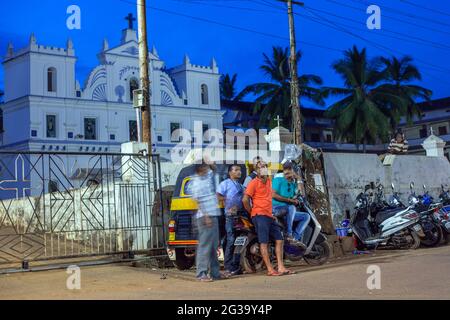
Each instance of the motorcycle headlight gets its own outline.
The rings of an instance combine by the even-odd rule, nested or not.
[[[394,197],[391,197],[389,201],[389,205],[392,206],[397,206],[399,205],[399,201]]]
[[[409,198],[409,204],[411,205],[415,205],[419,203],[419,199],[416,197],[413,196]]]

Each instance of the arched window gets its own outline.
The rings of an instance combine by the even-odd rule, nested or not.
[[[209,105],[208,88],[206,84],[202,84],[204,85],[201,85],[201,101],[202,105]]]
[[[129,84],[130,100],[132,103],[133,99],[133,94],[134,90],[138,90],[139,88],[139,81],[135,78],[131,78]]]
[[[52,68],[48,68],[47,73],[47,91],[50,92],[56,92],[57,86],[57,73],[55,68],[51,67]]]

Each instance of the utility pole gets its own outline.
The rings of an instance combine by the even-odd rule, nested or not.
[[[295,26],[293,12],[293,4],[297,5],[304,6],[304,3],[292,0],[277,0],[279,1],[287,3],[289,21],[290,43],[290,65],[291,87],[291,97],[292,119],[292,128],[293,132],[294,144],[299,145],[303,144],[302,133],[302,124],[301,120],[300,99],[298,78],[297,53],[296,45]]]
[[[142,108],[142,128],[143,142],[148,144],[149,152],[151,155],[153,149],[152,142],[151,127],[152,129],[151,108],[151,93],[149,73],[149,58],[147,36],[146,7],[146,0],[137,0],[138,23],[139,45],[139,56],[140,78],[140,84],[143,94],[144,105]]]

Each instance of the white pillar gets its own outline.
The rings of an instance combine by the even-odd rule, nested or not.
[[[429,157],[444,157],[444,150],[446,143],[445,141],[438,137],[432,134],[423,142],[422,146],[426,151],[426,155]]]

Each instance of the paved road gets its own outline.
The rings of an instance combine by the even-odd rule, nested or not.
[[[66,286],[67,275],[65,270],[8,275],[0,275],[0,299],[173,299],[177,300],[194,299],[397,299],[450,299],[450,246],[436,248],[383,254],[372,257],[357,257],[348,261],[330,264],[322,268],[296,267],[299,273],[291,276],[275,277],[268,277],[263,274],[247,275],[228,280],[209,283],[198,283],[192,280],[192,273],[187,272],[169,271],[164,280],[161,275],[163,271],[132,267],[125,265],[113,265],[81,268],[81,290],[69,291]],[[379,266],[381,273],[381,289],[369,290],[367,286],[367,268],[372,265]]]

